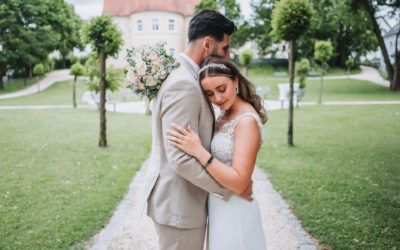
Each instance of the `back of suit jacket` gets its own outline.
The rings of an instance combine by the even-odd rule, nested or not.
[[[148,204],[147,214],[158,223],[179,228],[195,228],[205,225],[207,217],[206,202],[208,193],[212,193],[227,201],[232,193],[222,187],[212,178],[195,158],[186,154],[173,146],[166,140],[166,129],[174,130],[170,124],[174,123],[186,129],[189,124],[192,130],[198,134],[204,147],[210,152],[210,143],[213,135],[214,117],[211,105],[207,100],[197,80],[197,73],[185,57],[179,56],[180,67],[174,70],[163,83],[153,104],[152,125],[152,150],[146,186],[144,194]]]

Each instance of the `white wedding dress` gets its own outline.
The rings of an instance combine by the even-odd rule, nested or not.
[[[255,199],[250,202],[243,199],[233,194],[227,202],[213,195],[208,195],[208,238],[209,250],[266,250],[266,243],[258,203]],[[258,115],[251,113],[245,113],[228,122],[224,122],[221,118],[223,114],[220,115],[216,123],[216,130],[211,145],[211,153],[219,160],[228,166],[232,166],[232,158],[234,146],[234,130],[237,123],[243,116],[251,116],[255,118],[260,128],[261,140],[260,147],[264,140],[264,131]]]

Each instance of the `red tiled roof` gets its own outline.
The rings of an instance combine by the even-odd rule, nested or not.
[[[134,13],[148,11],[164,11],[178,13],[186,16],[190,16],[194,14],[194,7],[202,0],[104,0],[103,13],[108,11],[113,16],[127,16]]]

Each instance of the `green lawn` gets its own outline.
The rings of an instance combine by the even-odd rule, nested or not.
[[[288,66],[278,66],[274,67],[271,65],[250,65],[248,71],[249,78],[250,77],[261,76],[279,78],[285,79],[286,78],[288,79],[288,77],[284,77],[275,76],[275,72],[286,72],[288,75]],[[327,73],[326,71],[325,76],[347,75],[347,69],[334,67],[335,68],[329,68]],[[357,69],[352,69],[349,74],[357,74],[361,73],[361,69]],[[320,70],[318,67],[316,68],[309,70],[311,71],[319,73],[321,71]],[[243,72],[243,68],[244,67],[240,66],[241,72]]]
[[[350,79],[335,79],[331,80],[323,80],[323,88],[322,101],[359,101],[394,100],[400,100],[400,92],[390,92],[387,87],[375,84],[367,81]],[[278,83],[289,83],[288,79],[277,80],[268,78],[263,76],[256,76],[254,77],[249,77],[252,83],[258,86],[270,86],[271,91],[268,95],[267,99],[272,100],[277,100],[279,96]],[[302,101],[318,101],[320,83],[319,79],[306,80],[306,93]]]
[[[0,99],[0,106],[27,105],[72,105],[72,92],[73,80],[64,81],[55,83],[53,85],[41,92],[25,96],[9,99]],[[89,91],[85,80],[79,80],[79,77],[77,83],[76,95],[77,105],[86,105],[88,104],[82,101],[82,97],[85,91]],[[124,101],[122,97],[118,91],[113,94],[113,98],[117,101],[121,102]],[[136,96],[126,98],[126,101],[136,101],[141,99]]]
[[[0,95],[3,94],[11,93],[16,91],[21,90],[35,83],[40,79],[44,78],[46,76],[42,76],[40,77],[23,78],[19,78],[13,79],[8,82],[4,83],[4,89],[0,90]],[[26,82],[26,87],[25,85]]]
[[[0,171],[0,249],[65,249],[87,239],[101,229],[107,222],[126,191],[135,173],[148,156],[151,145],[151,119],[142,115],[107,113],[107,134],[109,147],[101,149],[97,147],[99,130],[99,113],[95,110],[70,110],[22,110],[0,111],[0,131],[1,137],[0,146],[2,150],[0,157],[1,166]]]
[[[288,202],[307,231],[320,240],[321,244],[330,246],[334,249],[399,249],[400,245],[400,114],[399,105],[370,105],[366,106],[329,106],[307,107],[294,110],[294,148],[288,148],[286,144],[287,122],[287,111],[275,111],[269,113],[269,122],[265,125],[266,141],[259,154],[257,164],[265,170],[274,186]]]

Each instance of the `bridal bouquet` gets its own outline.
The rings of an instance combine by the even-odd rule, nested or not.
[[[176,62],[175,58],[167,54],[165,48],[165,43],[157,43],[155,46],[147,45],[140,47],[129,49],[127,49],[127,57],[126,59],[130,66],[127,73],[128,86],[137,94],[143,97],[146,96],[150,101],[155,97],[163,82],[167,77],[171,71],[179,66],[179,62]]]

